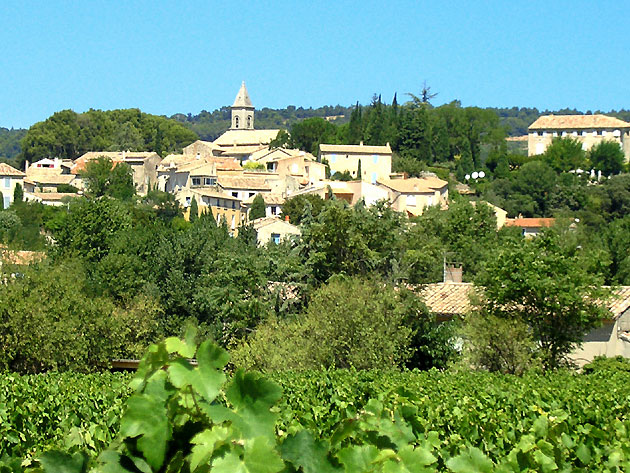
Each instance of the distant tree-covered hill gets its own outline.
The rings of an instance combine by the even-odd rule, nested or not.
[[[146,151],[154,151],[161,155],[180,150],[198,138],[194,132],[175,120],[142,112],[138,109],[111,110],[110,111],[92,110],[80,114],[70,110],[58,111],[46,120],[35,124],[27,131],[21,142],[22,151],[18,157],[20,166],[26,160],[33,161],[48,157],[54,157],[75,159],[88,151],[118,151],[123,150]]]
[[[352,107],[338,106],[325,106],[317,108],[307,108],[291,106],[281,109],[264,108],[256,110],[254,126],[258,129],[289,129],[291,125],[303,119],[317,117],[324,118],[337,124],[342,124],[349,120]],[[180,122],[193,131],[203,140],[212,141],[216,139],[230,127],[231,115],[230,107],[223,107],[211,113],[205,110],[196,115],[175,114],[171,118]]]
[[[14,129],[0,128],[0,160],[11,164],[15,164],[15,159],[21,150],[20,141],[25,135],[27,130],[23,129]]]

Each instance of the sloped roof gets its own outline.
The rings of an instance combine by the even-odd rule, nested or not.
[[[469,312],[472,306],[470,302],[470,296],[476,292],[475,288],[472,283],[432,283],[425,286],[420,290],[419,294],[429,309],[432,313],[453,316],[460,316]]]
[[[65,184],[69,184],[77,177],[73,174],[64,174],[49,172],[47,172],[51,170],[44,168],[31,170],[31,168],[26,176],[25,181],[35,184],[50,184],[54,185]]]
[[[506,226],[514,226],[524,228],[536,228],[549,227],[553,226],[555,222],[555,218],[515,218],[513,219],[507,219],[505,225]]]
[[[266,190],[272,190],[269,185],[263,178],[253,177],[225,176],[218,176],[218,183],[222,188],[239,189]]]
[[[39,200],[50,201],[62,201],[66,197],[77,198],[82,197],[76,193],[70,193],[48,192],[31,192],[27,193],[35,197]]]
[[[606,306],[612,314],[614,320],[621,316],[626,310],[630,309],[630,286],[619,286],[615,288],[614,287],[612,297],[606,301]]]
[[[279,224],[285,227],[287,231],[292,233],[299,234],[301,233],[300,228],[280,218],[273,216],[268,217],[262,217],[251,221],[252,226],[256,230],[274,224]]]
[[[475,294],[481,296],[483,292],[482,288],[476,287],[471,283],[431,283],[421,288],[419,294],[431,312],[438,314],[457,316],[464,315],[469,312],[472,307],[470,301],[470,297]],[[614,321],[630,308],[630,286],[619,286],[613,289],[612,296],[606,301],[605,305],[610,311]]]
[[[286,201],[285,197],[280,194],[264,193],[266,194],[257,194],[244,200],[243,199],[243,204],[247,205],[251,205],[256,197],[256,195],[261,195],[266,205],[282,205]]]
[[[234,102],[232,107],[239,108],[254,108],[250,98],[244,80],[237,94]]]
[[[25,173],[5,163],[0,163],[0,176],[10,176],[21,177],[25,176]]]
[[[227,131],[214,141],[213,144],[220,147],[222,151],[226,152],[230,151],[229,147],[248,146],[258,146],[259,148],[251,150],[252,153],[260,149],[261,145],[267,145],[274,139],[275,139],[279,131],[278,129],[261,130],[249,129],[232,129]]]
[[[389,143],[384,146],[358,145],[347,145],[325,144],[320,144],[319,147],[320,153],[338,153],[342,154],[345,153],[368,154],[387,154],[391,155],[392,151]]]
[[[442,188],[446,187],[448,183],[436,177],[428,176],[427,177],[403,179],[378,179],[378,183],[383,185],[398,192],[407,194],[408,193],[431,193]]]
[[[529,126],[529,130],[550,129],[584,129],[607,128],[629,128],[630,124],[617,118],[599,114],[593,115],[545,115],[540,117]]]

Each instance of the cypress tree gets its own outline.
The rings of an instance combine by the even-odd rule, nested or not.
[[[249,214],[249,220],[253,220],[258,218],[265,217],[266,213],[266,208],[264,200],[261,194],[257,194],[253,200],[251,208]]]
[[[357,178],[358,180],[362,180],[362,162],[361,158],[359,158],[358,163],[357,174]]]
[[[23,198],[23,189],[21,185],[22,184],[17,183],[14,188],[13,201],[14,203],[21,202],[22,202]]]
[[[189,216],[189,220],[192,224],[194,222],[198,219],[199,215],[198,205],[195,197],[193,197],[191,202]]]

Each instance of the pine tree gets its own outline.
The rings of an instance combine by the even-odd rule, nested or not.
[[[266,208],[264,200],[261,194],[257,194],[253,200],[251,208],[249,214],[249,221],[254,220],[258,218],[265,217],[266,213]]]
[[[199,215],[198,205],[195,197],[193,197],[190,205],[189,214],[189,221],[192,223],[196,221],[198,219]]]

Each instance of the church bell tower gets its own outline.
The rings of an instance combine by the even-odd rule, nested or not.
[[[241,129],[250,130],[254,130],[254,106],[253,106],[247,91],[244,80],[231,108],[231,130],[236,130]]]

